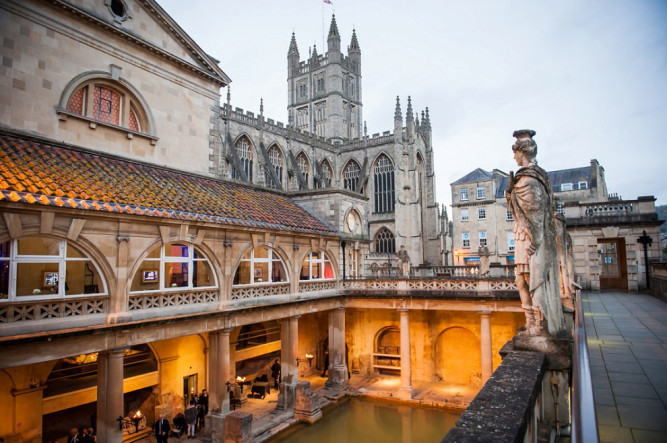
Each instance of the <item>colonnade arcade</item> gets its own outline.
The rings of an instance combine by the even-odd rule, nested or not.
[[[278,351],[283,375],[276,409],[292,413],[295,402],[295,388],[300,378],[323,370],[324,358],[321,343],[326,341],[329,354],[326,387],[342,393],[347,387],[349,371],[366,376],[386,374],[385,367],[392,367],[400,398],[407,399],[413,397],[415,380],[439,381],[477,388],[490,376],[494,363],[492,358],[517,322],[509,312],[458,312],[413,310],[403,307],[395,309],[345,307],[340,302],[301,310],[291,310],[297,315],[283,316],[290,310],[280,309],[260,315],[250,312],[228,319],[226,326],[192,335],[185,324],[171,338],[165,337],[167,325],[158,325],[144,336],[137,331],[129,333],[136,340],[164,337],[144,344],[114,347],[39,364],[3,370],[12,380],[21,368],[34,376],[36,386],[30,391],[11,390],[17,405],[33,396],[32,402],[39,400],[43,409],[33,407],[33,413],[44,412],[44,432],[53,429],[53,419],[62,415],[47,415],[88,403],[96,416],[98,441],[120,441],[119,417],[132,417],[141,412],[149,426],[160,412],[171,418],[183,407],[188,395],[182,388],[184,379],[195,377],[194,392],[208,389],[210,410],[207,424],[209,431],[220,430],[225,416],[230,410],[229,386],[235,382],[239,360],[272,355],[265,363],[264,372]],[[63,360],[69,362],[69,367],[93,368],[94,378],[82,392],[78,385],[55,387],[50,385],[54,373],[61,369]],[[245,347],[236,347],[244,338],[242,331],[260,331],[267,330],[267,338]],[[133,355],[144,356],[142,371],[127,371]],[[53,343],[52,355],[72,349],[72,343]],[[434,317],[450,317],[442,320],[432,332],[426,332]],[[497,338],[492,341],[491,322],[494,317],[498,320]],[[314,362],[306,363],[306,354],[314,355]],[[64,428],[82,425],[69,421]],[[42,416],[32,418],[33,422],[42,421]],[[251,323],[265,317],[267,321]],[[394,337],[387,340],[387,332]],[[82,421],[87,424],[89,415]]]

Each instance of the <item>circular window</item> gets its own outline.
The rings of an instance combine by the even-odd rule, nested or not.
[[[122,1],[118,0],[112,0],[110,4],[110,8],[114,15],[120,18],[121,18],[125,17],[126,13],[125,5],[124,5]]]

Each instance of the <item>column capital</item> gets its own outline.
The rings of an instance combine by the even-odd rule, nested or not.
[[[493,312],[490,310],[479,310],[478,313],[484,316],[491,316],[489,315]]]
[[[409,308],[405,307],[400,307],[396,309],[399,312],[409,312],[410,310]]]

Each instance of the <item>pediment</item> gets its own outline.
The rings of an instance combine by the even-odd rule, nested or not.
[[[153,0],[121,0],[123,5],[126,9],[126,17],[119,17],[112,12],[111,5],[112,0],[84,1],[76,5],[62,0],[52,0],[58,5],[112,32],[137,44],[142,48],[177,63],[216,79],[225,86],[231,81],[218,65],[216,60],[206,54],[186,32]]]

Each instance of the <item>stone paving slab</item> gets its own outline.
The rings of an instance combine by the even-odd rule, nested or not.
[[[599,433],[601,443],[631,442],[638,443],[667,442],[667,302],[645,294],[610,292],[595,293],[585,292],[582,296]]]

